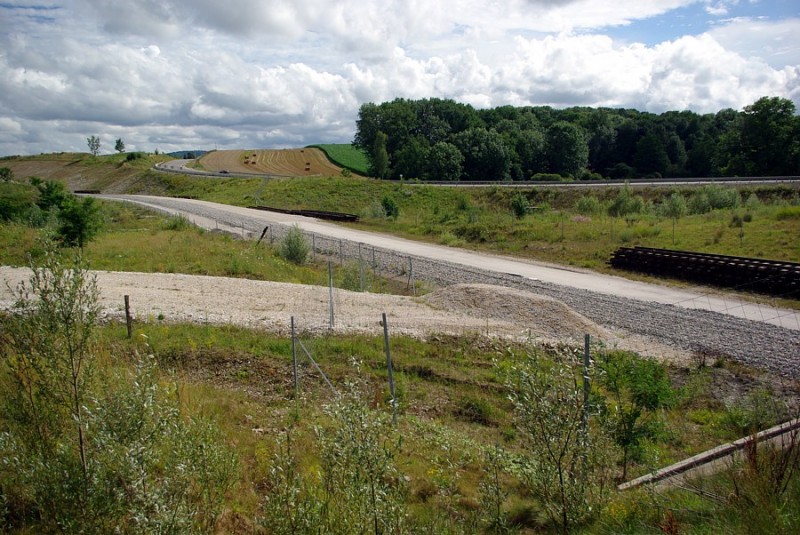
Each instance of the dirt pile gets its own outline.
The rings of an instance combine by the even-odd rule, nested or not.
[[[424,299],[429,305],[455,313],[460,313],[475,317],[507,322],[529,330],[534,335],[557,340],[573,339],[581,340],[586,333],[599,338],[608,339],[612,337],[609,332],[555,299],[520,290],[499,286],[479,284],[459,284],[440,289],[428,295]]]

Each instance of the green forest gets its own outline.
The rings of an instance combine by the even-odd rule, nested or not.
[[[628,109],[573,107],[560,110],[545,106],[479,109],[447,99],[395,100],[379,104],[367,103],[360,107],[353,144],[368,154],[371,175],[379,178],[442,181],[492,181],[624,179],[637,178],[743,176],[783,176],[800,174],[800,118],[791,99],[764,96],[741,111],[726,108],[716,113],[700,114],[690,111],[673,111],[657,114]]]

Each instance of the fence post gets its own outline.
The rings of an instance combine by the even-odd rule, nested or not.
[[[392,408],[393,412],[393,425],[396,426],[397,422],[397,402],[395,396],[393,373],[392,359],[391,359],[387,319],[385,311],[382,315],[382,322],[384,333],[385,351],[386,355],[389,381]]]
[[[295,409],[297,409],[297,405],[299,398],[299,384],[297,363],[296,344],[296,339],[295,320],[294,316],[291,316],[290,325],[291,323],[292,356],[292,360],[294,383],[294,389]]]
[[[129,295],[125,295],[124,298],[125,312],[127,331],[127,336],[129,340],[132,336],[132,320],[130,310],[130,306]]]
[[[590,335],[586,333],[584,343],[584,360],[583,383],[583,407],[582,414],[581,429],[585,443],[588,443],[588,418],[589,406],[590,384],[590,367],[591,363],[590,354]]]
[[[316,261],[316,234],[312,233],[312,261]]]
[[[343,256],[343,242],[340,238],[339,243],[339,250],[340,262],[340,266],[343,266],[344,257]]]
[[[363,264],[362,253],[362,245],[360,242],[358,245],[358,257],[359,269],[360,287],[360,291],[364,293],[365,279],[364,268]]]
[[[329,330],[333,331],[334,325],[334,316],[333,283],[333,278],[332,263],[329,259],[328,263],[329,283]]]

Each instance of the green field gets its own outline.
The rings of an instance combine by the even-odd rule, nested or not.
[[[369,164],[366,156],[363,151],[354,147],[352,144],[318,144],[309,146],[321,149],[333,163],[359,174],[366,176],[369,171]]]

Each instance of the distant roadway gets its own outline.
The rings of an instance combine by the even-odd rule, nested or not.
[[[770,184],[800,182],[800,176],[778,176],[776,177],[697,177],[663,178],[573,181],[525,181],[521,182],[505,181],[418,181],[408,180],[403,183],[407,185],[428,185],[454,187],[523,187],[542,186],[562,188],[589,188],[628,184],[632,186],[667,186],[717,184]],[[235,176],[258,177],[287,177],[287,175],[264,173],[247,173],[220,171],[204,171],[191,168],[189,164],[196,160],[188,159],[178,159],[154,165],[154,169],[165,172],[224,177]]]

